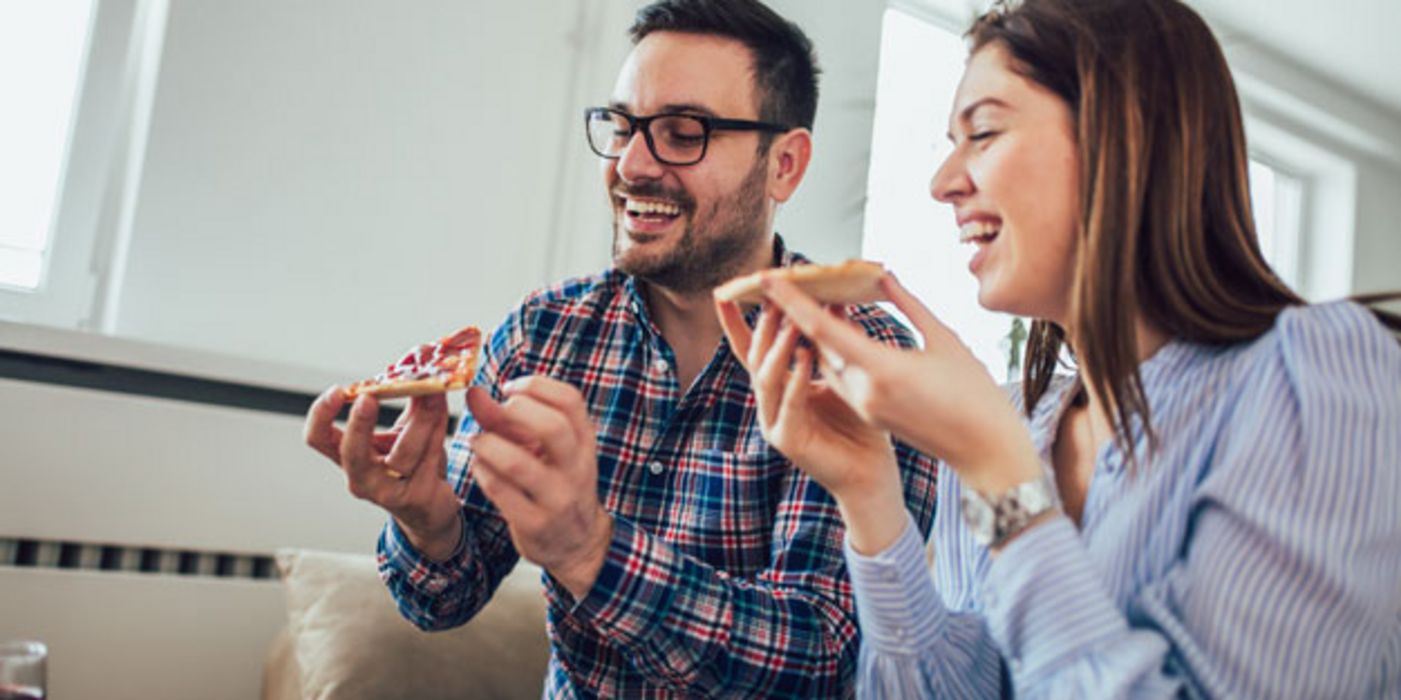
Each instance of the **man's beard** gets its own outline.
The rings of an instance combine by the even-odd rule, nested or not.
[[[614,225],[614,264],[620,271],[677,293],[692,294],[710,290],[739,273],[763,240],[766,169],[766,158],[759,158],[736,190],[714,202],[705,212],[692,212],[680,239],[667,251],[658,256],[630,255],[624,246],[623,218],[616,218]],[[627,193],[637,196],[657,196],[667,193],[659,186],[642,185],[626,189]],[[674,201],[692,201],[689,197],[670,195]]]

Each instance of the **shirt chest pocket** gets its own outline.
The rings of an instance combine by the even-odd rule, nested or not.
[[[755,571],[767,567],[778,509],[795,475],[790,464],[778,452],[768,451],[736,453],[707,450],[698,454],[694,469],[688,470],[676,494],[676,506],[687,514],[687,520],[695,524],[695,554],[711,563],[733,571]]]

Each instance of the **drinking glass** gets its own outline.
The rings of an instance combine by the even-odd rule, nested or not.
[[[34,641],[0,642],[0,700],[44,700],[46,696],[46,674],[47,648],[43,643]]]

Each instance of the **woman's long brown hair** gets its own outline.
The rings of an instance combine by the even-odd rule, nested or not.
[[[1014,69],[1063,98],[1072,110],[1081,168],[1077,261],[1072,288],[1070,338],[1064,328],[1044,320],[1034,321],[1028,339],[1022,391],[1028,416],[1047,388],[1066,342],[1088,379],[1087,387],[1104,406],[1122,448],[1133,456],[1133,418],[1139,417],[1152,450],[1156,444],[1138,365],[1134,319],[1140,318],[1170,337],[1214,345],[1250,340],[1268,331],[1284,307],[1306,303],[1269,268],[1258,246],[1250,203],[1246,143],[1237,93],[1221,49],[1201,17],[1177,0],[1028,0],[1013,4],[1002,2],[976,21],[969,33],[973,50],[1000,41],[1014,58]]]

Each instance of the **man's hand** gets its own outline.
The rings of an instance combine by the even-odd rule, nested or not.
[[[343,388],[335,385],[318,397],[308,412],[304,434],[306,443],[340,466],[346,475],[349,493],[384,508],[394,518],[413,546],[431,560],[444,560],[454,551],[462,534],[459,522],[460,503],[445,478],[446,454],[444,443],[448,410],[444,395],[415,397],[390,431],[374,431],[379,407],[374,397],[362,395],[355,401],[344,432],[333,422],[346,401]]]
[[[503,386],[504,403],[496,403],[483,388],[472,387],[467,394],[468,408],[483,431],[470,439],[474,454],[472,468],[477,482],[508,523],[514,545],[522,556],[544,568],[579,600],[587,595],[602,567],[612,536],[612,519],[598,501],[595,431],[580,393],[573,386],[538,375],[515,380]]]

